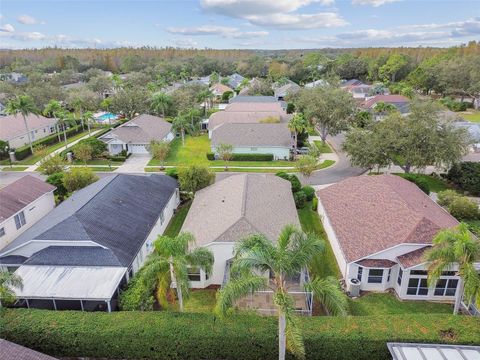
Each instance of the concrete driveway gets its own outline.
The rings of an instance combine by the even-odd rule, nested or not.
[[[133,154],[114,172],[119,173],[144,173],[144,169],[152,157],[148,154]]]

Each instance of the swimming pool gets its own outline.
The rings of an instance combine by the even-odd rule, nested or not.
[[[118,119],[118,115],[111,113],[105,113],[98,117],[97,116],[97,120],[104,121],[112,120],[116,120]]]

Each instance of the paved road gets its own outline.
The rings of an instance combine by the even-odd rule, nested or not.
[[[328,139],[329,143],[333,146],[337,153],[339,159],[334,166],[314,172],[310,178],[304,178],[300,176],[302,183],[313,185],[324,185],[338,182],[347,178],[363,174],[366,170],[350,166],[349,160],[341,149],[341,146],[344,140],[344,135],[342,134]]]

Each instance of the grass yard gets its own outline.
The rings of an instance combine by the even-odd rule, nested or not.
[[[453,312],[453,308],[451,304],[446,304],[423,301],[400,301],[392,293],[369,293],[356,299],[349,299],[349,314],[355,316],[383,315],[406,314],[416,313],[423,314],[431,314],[436,313],[449,314]]]
[[[8,172],[20,172],[25,170],[29,167],[25,166],[17,166],[15,167],[5,167],[1,170],[3,171]]]
[[[110,161],[107,159],[93,159],[88,161],[87,160],[87,165],[107,165],[108,167],[109,163],[113,166],[118,166],[123,164],[123,162],[121,161]],[[74,160],[73,163],[75,165],[84,165],[84,162],[80,160],[76,159],[78,160]]]
[[[164,233],[164,235],[172,237],[174,237],[178,235],[188,213],[191,204],[190,200],[189,202],[182,205],[178,208],[175,214],[170,221]]]
[[[298,210],[298,214],[303,231],[309,233],[313,233],[317,235],[325,241],[325,253],[316,255],[310,265],[310,272],[312,276],[317,276],[322,277],[333,276],[336,278],[340,278],[340,272],[336,260],[322,224],[318,213],[312,210],[312,203],[308,201],[304,208]]]
[[[461,113],[461,115],[464,119],[468,121],[480,123],[480,111],[477,111],[473,112],[467,112]]]
[[[189,292],[189,298],[185,300],[184,305],[184,312],[191,312],[212,313],[214,310],[216,302],[216,297],[217,291],[212,289],[205,289],[203,290],[197,290]]]
[[[446,182],[433,176],[421,174],[410,174],[427,182],[428,185],[431,192],[438,192],[446,190],[450,188]],[[403,173],[402,173],[396,173],[394,174],[403,177],[407,175]]]
[[[118,169],[118,166],[112,166],[111,168],[107,166],[87,166],[87,168],[88,168],[95,172],[111,172]]]
[[[323,142],[319,140],[315,140],[314,142],[316,146],[320,148],[322,154],[323,153],[332,153],[333,151],[330,146],[327,142],[323,143]]]

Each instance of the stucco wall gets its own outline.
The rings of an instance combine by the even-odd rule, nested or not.
[[[31,135],[31,138],[32,142],[36,140],[38,140],[55,133],[56,132],[54,125],[50,125],[38,129],[32,130],[30,131]],[[28,137],[26,132],[23,134],[10,139],[8,139],[9,144],[11,148],[18,148],[24,146],[28,144]],[[51,131],[52,126],[55,130]]]
[[[213,252],[214,256],[214,263],[213,267],[212,272],[209,279],[205,281],[205,276],[203,272],[201,273],[201,277],[204,281],[194,281],[190,282],[191,288],[204,288],[210,285],[221,285],[223,281],[225,272],[226,261],[233,258],[234,243],[212,243],[206,247]]]
[[[233,147],[233,153],[246,154],[273,154],[275,160],[281,160],[285,159],[288,160],[290,155],[290,149],[287,147]],[[216,153],[215,146],[211,146],[212,152]]]

